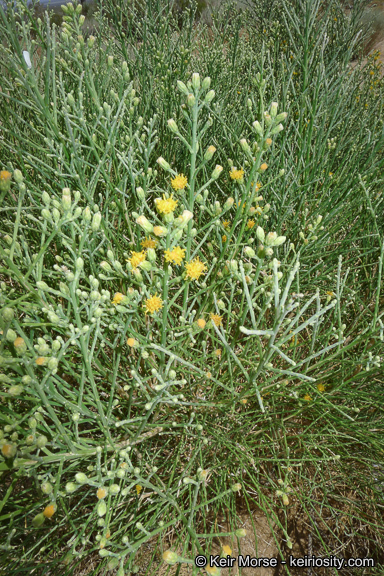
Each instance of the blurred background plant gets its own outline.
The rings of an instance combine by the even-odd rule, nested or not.
[[[383,412],[382,348],[383,344],[383,81],[377,52],[352,70],[351,58],[363,56],[360,28],[363,2],[356,2],[348,14],[340,1],[253,2],[242,8],[233,3],[219,5],[205,21],[197,4],[175,12],[175,4],[153,0],[143,3],[103,0],[94,14],[97,32],[86,34],[81,5],[67,4],[60,28],[45,14],[38,17],[21,1],[17,10],[1,10],[0,167],[1,387],[1,562],[12,576],[23,572],[72,574],[97,557],[90,573],[135,573],[145,544],[156,542],[152,556],[141,572],[157,574],[161,562],[177,566],[192,564],[195,554],[209,551],[220,537],[243,538],[240,509],[261,509],[271,527],[279,555],[296,549],[293,518],[300,514],[308,526],[313,553],[375,558],[378,574],[382,568]],[[218,532],[214,520],[224,513],[229,519],[229,532]]]

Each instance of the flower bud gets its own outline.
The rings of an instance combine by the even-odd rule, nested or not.
[[[170,119],[167,121],[168,127],[173,133],[178,133],[179,131],[178,127],[174,119]]]
[[[247,245],[244,249],[244,253],[247,257],[251,258],[255,258],[256,256],[256,254],[253,248],[248,246]]]
[[[263,135],[263,131],[262,127],[258,121],[254,121],[252,125],[255,130],[260,137],[264,136]]]
[[[172,565],[176,564],[178,562],[179,558],[178,554],[177,553],[170,550],[166,550],[163,554],[163,559],[167,564]]]
[[[36,528],[40,527],[44,522],[45,520],[45,516],[42,514],[44,513],[39,513],[33,518],[32,523],[33,527]]]
[[[194,95],[195,94],[189,93],[187,97],[187,104],[189,107],[193,107],[194,106],[196,102],[196,99]]]
[[[142,187],[137,187],[136,189],[136,193],[140,201],[145,199],[145,193]]]
[[[92,218],[92,215],[89,206],[88,206],[84,209],[83,214],[83,218],[86,222],[90,222]]]
[[[271,135],[274,135],[280,132],[284,129],[283,125],[281,123],[276,126],[276,127],[271,130]]]
[[[289,499],[287,494],[283,493],[282,498],[283,503],[286,507],[289,503]]]
[[[44,291],[49,291],[50,289],[46,282],[42,281],[37,281],[36,284],[37,288]]]
[[[92,34],[88,39],[87,43],[89,48],[93,48],[93,46],[95,42],[96,39]]]
[[[10,329],[9,328],[6,334],[6,340],[11,343],[12,343],[16,340],[17,336],[16,332],[14,330]]]
[[[163,157],[159,157],[157,160],[157,162],[164,170],[169,171],[171,170],[171,168],[168,162],[167,163]]]
[[[267,246],[273,246],[275,241],[277,240],[277,233],[275,232],[271,232],[267,234],[266,240],[265,242]]]
[[[48,369],[52,371],[54,373],[56,373],[58,365],[58,361],[56,358],[52,357],[53,358],[50,358],[47,364]]]
[[[215,92],[214,90],[210,90],[206,95],[205,97],[205,101],[206,103],[210,103],[213,99],[215,96]]]
[[[4,308],[2,312],[2,316],[3,320],[7,323],[9,323],[13,320],[14,316],[14,312],[12,308],[7,307],[5,308]]]
[[[258,240],[262,243],[264,243],[265,239],[265,234],[263,229],[259,226],[258,226],[256,230],[256,236]]]
[[[156,258],[156,253],[154,249],[152,248],[148,248],[147,251],[147,258],[149,262],[155,262]]]
[[[285,112],[281,113],[275,117],[275,122],[277,123],[281,122],[286,119],[287,115],[287,114],[288,113]]]
[[[117,495],[118,494],[120,490],[120,486],[117,484],[112,484],[109,489],[110,494],[115,495]]]
[[[50,221],[51,219],[51,214],[49,210],[47,209],[43,209],[41,213],[44,220]]]
[[[110,273],[112,271],[112,267],[110,265],[107,261],[103,261],[99,263],[101,264],[100,265],[101,269],[105,271]]]
[[[242,487],[240,483],[237,483],[231,486],[231,490],[234,492],[238,492],[240,491]]]
[[[88,478],[87,477],[84,473],[80,472],[76,474],[75,477],[76,482],[80,484],[85,484],[88,482]]]
[[[217,164],[213,172],[212,173],[211,178],[212,180],[216,180],[220,175],[223,169],[223,167]]]
[[[249,154],[251,152],[249,144],[248,145],[246,138],[245,140],[244,138],[240,140],[240,144],[242,148],[243,152],[246,152],[244,153]]]
[[[153,229],[153,233],[158,237],[164,237],[168,234],[168,230],[166,227],[160,226],[155,226]]]
[[[177,86],[178,88],[183,94],[188,95],[189,92],[188,91],[187,87],[183,82],[178,80],[177,82]]]
[[[146,233],[150,234],[152,233],[154,228],[153,226],[143,214],[136,219],[136,222]]]
[[[77,271],[81,271],[84,267],[84,262],[82,258],[80,257],[78,257],[75,263],[75,267]]]
[[[57,208],[53,208],[52,213],[53,218],[56,224],[59,222],[61,215],[58,209]]]
[[[48,495],[53,492],[53,487],[51,483],[49,482],[43,482],[40,487],[41,487],[42,492],[47,495]]]
[[[192,76],[192,85],[195,91],[196,91],[200,89],[200,75],[197,73],[193,73]]]
[[[106,503],[104,499],[100,499],[98,502],[97,507],[97,513],[99,517],[101,517],[105,516],[107,510],[107,506]]]
[[[48,440],[46,436],[45,435],[41,435],[37,438],[36,442],[36,446],[40,449],[44,447],[45,447],[48,442]]]
[[[226,201],[224,205],[224,210],[228,210],[229,209],[233,206],[234,202],[234,199],[231,197],[229,197]]]
[[[278,104],[277,102],[272,102],[270,110],[270,114],[272,118],[275,118],[277,114]]]
[[[95,232],[99,229],[101,222],[101,214],[100,212],[96,212],[93,217],[92,222],[91,229]]]
[[[245,529],[238,529],[235,531],[235,535],[239,538],[245,537],[247,534]]]
[[[205,77],[202,83],[202,86],[203,90],[209,90],[211,83],[211,79],[210,77]]]
[[[24,387],[21,385],[16,385],[12,386],[8,389],[8,393],[12,396],[17,396],[21,395],[24,390]]]
[[[184,229],[193,216],[192,212],[188,211],[189,210],[184,210],[182,214],[177,218],[174,221],[174,225],[179,228]]]
[[[227,263],[229,271],[233,273],[237,273],[238,271],[238,264],[236,260],[233,259],[227,262]]]
[[[19,337],[18,337],[14,340],[13,344],[18,354],[23,354],[26,352],[27,348],[26,344],[23,338]]]
[[[140,264],[140,268],[148,272],[150,272],[153,268],[151,262],[150,262],[146,260]]]
[[[215,214],[218,215],[222,212],[222,209],[219,201],[215,201],[214,207],[215,209]]]
[[[13,177],[15,181],[17,184],[21,184],[23,181],[23,176],[21,171],[17,169],[13,172]]]
[[[65,212],[70,210],[71,206],[71,198],[70,189],[68,188],[64,188],[62,192],[62,206]]]
[[[42,199],[45,205],[48,206],[50,205],[51,199],[49,195],[45,190],[42,194]]]
[[[216,150],[216,149],[213,145],[209,146],[205,153],[204,158],[204,160],[209,161],[213,156]]]
[[[108,56],[108,60],[107,61],[108,67],[112,67],[113,63],[113,56],[109,55],[111,56]]]
[[[143,277],[139,269],[137,268],[133,270],[132,269],[132,274],[138,283],[141,284],[143,281]]]
[[[76,491],[78,487],[78,485],[73,482],[68,482],[66,485],[65,489],[68,494],[72,493]]]

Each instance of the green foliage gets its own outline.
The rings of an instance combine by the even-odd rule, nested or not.
[[[95,574],[116,569],[119,576],[134,571],[146,543],[157,542],[147,573],[158,574],[160,562],[193,564],[194,555],[206,553],[220,536],[241,537],[240,505],[260,509],[274,528],[274,539],[282,558],[296,545],[291,521],[298,509],[311,529],[316,555],[373,556],[378,564],[383,540],[382,503],[383,406],[382,349],[384,339],[382,282],[383,252],[383,87],[377,55],[372,54],[365,65],[351,69],[350,60],[360,47],[357,31],[361,4],[347,17],[340,2],[289,1],[251,4],[244,11],[229,3],[214,12],[210,28],[199,21],[196,6],[184,11],[180,22],[167,2],[126,3],[103,0],[96,15],[99,31],[85,39],[81,6],[68,4],[60,30],[46,17],[37,20],[22,1],[17,12],[0,9],[1,59],[0,115],[2,146],[0,150],[0,300],[1,470],[4,489],[0,497],[1,561],[11,576],[32,569],[69,575],[96,554]],[[213,519],[229,512],[229,532],[219,533]],[[170,551],[165,537],[171,528],[178,537]],[[31,68],[23,56],[23,49],[30,53]]]

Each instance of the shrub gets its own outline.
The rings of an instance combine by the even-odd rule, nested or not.
[[[383,442],[376,432],[382,426],[380,354],[383,339],[382,300],[383,228],[379,219],[383,138],[381,112],[382,84],[374,55],[364,69],[351,71],[340,45],[352,32],[344,21],[326,56],[310,43],[322,30],[331,29],[330,13],[307,9],[303,35],[300,7],[285,2],[285,32],[265,41],[263,28],[251,39],[242,33],[248,17],[228,7],[216,16],[212,29],[186,21],[180,31],[164,8],[143,14],[146,32],[125,41],[118,23],[112,38],[100,12],[98,35],[83,39],[81,6],[67,4],[62,30],[31,17],[21,2],[19,14],[0,10],[0,28],[5,38],[0,109],[4,140],[1,155],[0,195],[2,199],[0,376],[3,394],[0,468],[8,488],[3,498],[2,530],[8,573],[16,575],[20,558],[24,568],[55,569],[66,575],[95,552],[99,563],[96,570],[134,571],[145,543],[156,539],[159,545],[148,570],[157,573],[159,562],[192,564],[195,555],[209,552],[214,538],[246,536],[239,519],[240,504],[260,508],[274,527],[275,542],[282,555],[295,546],[289,511],[296,507],[310,524],[318,553],[329,554],[340,544],[350,553],[342,534],[347,526],[352,534],[364,517],[366,524],[355,550],[378,558],[382,534],[379,460]],[[212,520],[222,511],[230,510],[230,531],[218,532]],[[337,500],[353,489],[356,495],[346,510]],[[175,544],[166,544],[168,530],[178,530]],[[40,39],[44,59],[35,53],[35,37]],[[23,57],[23,48],[29,51],[31,64]],[[282,38],[292,38],[285,51]]]

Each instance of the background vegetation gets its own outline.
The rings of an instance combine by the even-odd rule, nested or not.
[[[104,0],[96,11],[97,32],[86,32],[80,6],[69,4],[60,29],[45,14],[38,19],[22,1],[17,11],[0,9],[1,56],[0,61],[0,177],[1,439],[0,564],[8,574],[76,574],[88,564],[88,574],[157,574],[165,560],[173,574],[188,564],[195,575],[194,555],[207,552],[226,535],[241,545],[244,510],[261,510],[270,526],[281,558],[296,548],[293,518],[302,518],[308,527],[313,554],[375,558],[376,568],[345,571],[351,574],[380,574],[383,562],[383,291],[383,83],[378,55],[372,52],[364,65],[350,67],[351,59],[362,58],[361,1],[348,14],[339,0],[253,1],[246,10],[228,2],[215,9],[207,26],[194,5],[176,13],[166,1],[133,2]],[[223,534],[214,519],[228,517],[230,532]],[[155,543],[151,559],[141,560],[146,543]]]

